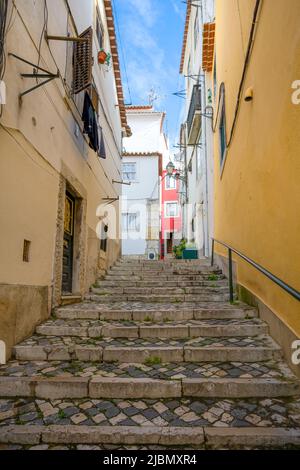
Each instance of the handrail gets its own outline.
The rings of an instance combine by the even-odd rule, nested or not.
[[[232,259],[232,253],[234,253],[267,277],[279,286],[293,297],[300,301],[300,292],[295,289],[286,283],[266,269],[242,253],[229,245],[216,239],[212,238],[212,246],[211,267],[214,263],[214,246],[216,242],[228,249],[229,267],[229,282],[230,298],[230,302],[233,302],[234,298],[233,291],[233,282]]]

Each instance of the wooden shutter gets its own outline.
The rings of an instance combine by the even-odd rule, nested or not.
[[[73,77],[73,93],[77,94],[91,85],[92,81],[92,65],[93,59],[92,54],[92,50],[93,32],[91,27],[90,27],[78,37],[86,39],[86,42],[81,42],[75,43],[74,50]]]

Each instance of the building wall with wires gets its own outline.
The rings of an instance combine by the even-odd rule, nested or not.
[[[122,129],[113,64],[98,65],[97,57],[100,47],[96,33],[96,7],[97,3],[103,32],[103,47],[110,52],[110,38],[107,25],[103,0],[87,0],[83,9],[81,0],[0,0],[0,48],[1,72],[6,85],[7,97],[0,120],[0,186],[6,196],[0,201],[1,232],[0,255],[1,259],[0,274],[0,331],[7,346],[8,355],[15,343],[32,332],[36,324],[48,316],[52,306],[60,304],[62,294],[61,279],[63,239],[64,193],[69,189],[76,199],[75,231],[72,294],[83,295],[99,275],[120,256],[119,199],[122,186],[112,182],[121,180]],[[83,131],[82,116],[85,91],[75,96],[72,92],[72,82],[69,75],[73,60],[72,43],[65,41],[45,40],[45,34],[64,37],[80,35],[87,26],[93,26],[93,84],[97,97],[97,122],[102,131],[106,159],[90,148],[88,137]],[[107,203],[107,199],[111,200],[116,219],[113,224],[116,230],[108,233],[109,237],[105,253],[101,248],[101,222],[99,218],[100,208]],[[21,97],[21,93],[41,83],[46,77],[34,78],[37,73],[59,75],[50,82]],[[29,262],[24,262],[23,252],[25,241],[30,242]],[[34,76],[21,77],[21,73]],[[30,65],[17,58],[25,59]]]
[[[300,247],[299,243],[300,223],[300,194],[299,190],[300,170],[299,159],[300,145],[299,128],[300,106],[292,103],[293,82],[300,77],[300,32],[299,28],[300,4],[298,0],[289,0],[288,5],[280,0],[244,1],[229,0],[225,2],[217,0],[216,17],[216,61],[217,93],[215,105],[215,234],[216,238],[230,245],[267,269],[295,289],[300,290]],[[274,312],[268,318],[275,337],[286,346],[287,358],[291,357],[291,341],[285,341],[293,335],[300,336],[299,302],[246,263],[236,259],[238,283],[261,304],[261,311]],[[226,150],[223,156],[221,149],[221,120],[222,108],[225,119]],[[217,245],[216,251],[226,258],[227,254]],[[279,323],[287,328],[278,328]],[[249,100],[249,89],[253,91]]]

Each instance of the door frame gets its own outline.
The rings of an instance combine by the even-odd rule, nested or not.
[[[52,307],[56,307],[62,304],[62,284],[63,262],[64,225],[65,215],[65,196],[67,191],[75,198],[74,217],[73,257],[72,276],[72,294],[83,296],[85,292],[85,270],[86,252],[87,248],[86,243],[86,209],[87,205],[86,200],[82,195],[83,191],[76,187],[72,177],[72,185],[61,173],[59,181],[58,202],[56,229],[56,235],[53,268],[52,299]]]

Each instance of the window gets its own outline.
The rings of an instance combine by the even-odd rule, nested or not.
[[[220,155],[221,163],[222,165],[225,155],[227,146],[226,139],[226,126],[225,107],[225,97],[223,94],[223,101],[221,115],[219,128],[220,144]]]
[[[77,94],[89,87],[92,83],[92,67],[93,59],[92,55],[93,41],[93,32],[92,28],[88,28],[85,32],[80,35],[79,37],[87,40],[83,42],[78,42],[74,44],[73,67],[73,94]]]
[[[170,189],[176,189],[176,180],[174,176],[167,175],[166,177],[165,184],[165,189],[169,190]]]
[[[100,48],[102,49],[104,45],[104,32],[99,9],[97,6],[96,19],[96,34]]]
[[[123,169],[123,180],[126,181],[135,181],[136,179],[136,163],[125,163],[122,165]]]
[[[178,215],[178,203],[176,202],[169,202],[165,204],[165,216],[168,217],[177,217]]]
[[[24,240],[23,251],[23,262],[29,262],[30,260],[30,251],[31,241],[25,240]]]
[[[122,216],[122,228],[124,232],[139,232],[140,230],[139,213],[123,213]]]

